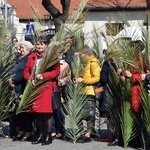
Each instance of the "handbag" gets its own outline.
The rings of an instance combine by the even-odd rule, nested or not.
[[[61,93],[60,89],[56,89],[54,90],[53,88],[52,101],[52,106],[53,110],[56,110],[60,109],[62,104],[61,103]]]
[[[104,92],[102,84],[99,82],[97,84],[93,85],[95,93],[96,100],[102,100],[103,98],[103,92]]]

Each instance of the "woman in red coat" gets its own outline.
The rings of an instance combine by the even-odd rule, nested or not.
[[[143,49],[144,51],[144,45],[142,41],[138,40],[134,41],[131,41],[130,44],[131,48],[133,48],[133,50],[137,51],[137,56],[133,63],[135,67],[131,68],[130,70],[126,70],[124,69],[122,73],[123,73],[124,77],[130,78],[131,85],[130,90],[131,102],[131,106],[134,112],[139,113],[141,110],[141,86],[140,82],[143,81],[144,81],[147,71],[146,60],[143,54],[142,53]]]
[[[145,46],[143,42],[139,40],[135,40],[137,41],[131,41],[130,44],[131,49],[135,51],[136,53],[136,57],[134,61],[133,60],[134,67],[133,67],[129,70],[123,69],[122,72],[121,77],[124,81],[126,77],[127,78],[130,78],[130,84],[131,82],[130,91],[130,98],[132,111],[134,114],[134,115],[138,121],[137,126],[137,132],[135,137],[130,141],[133,144],[131,145],[137,149],[144,145],[143,141],[140,139],[142,138],[141,131],[143,127],[141,126],[143,125],[142,120],[142,115],[140,114],[144,113],[142,111],[142,102],[141,95],[142,91],[141,82],[145,80],[145,76],[146,76],[148,70],[146,69],[148,68],[146,64],[147,64],[146,61],[147,61],[144,56],[142,52],[144,50]]]
[[[48,81],[47,82],[38,94],[34,99],[32,103],[32,106],[27,110],[30,112],[31,112],[35,113],[35,117],[38,135],[36,135],[33,139],[32,144],[35,144],[42,143],[42,145],[45,145],[53,143],[52,142],[51,134],[52,120],[53,113],[52,104],[52,96],[53,88],[56,89],[56,81],[58,76],[60,72],[60,66],[59,61],[54,65],[41,74],[36,74],[36,72],[38,68],[43,55],[48,45],[48,43],[46,37],[42,36],[41,36],[37,39],[36,48],[36,52],[33,52],[28,59],[25,69],[23,73],[24,77],[26,80],[30,79],[30,75],[31,75],[33,68],[34,70],[35,77],[32,81],[33,86],[35,83],[34,84],[35,79],[37,80],[41,80],[45,79]]]

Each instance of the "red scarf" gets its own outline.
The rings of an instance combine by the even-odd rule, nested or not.
[[[44,53],[45,52],[40,53],[36,52],[37,58],[37,59],[41,59],[43,57]]]

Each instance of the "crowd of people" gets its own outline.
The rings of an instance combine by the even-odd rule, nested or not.
[[[21,95],[23,95],[27,82],[32,82],[33,86],[35,85],[37,80],[40,81],[44,80],[47,82],[42,87],[36,96],[32,99],[32,104],[28,107],[22,112],[18,114],[12,114],[10,121],[10,136],[13,141],[19,140],[22,141],[31,141],[32,144],[36,144],[41,143],[41,145],[47,145],[51,144],[54,139],[63,139],[65,131],[65,119],[62,111],[63,109],[63,104],[67,102],[66,91],[67,84],[68,80],[72,75],[72,63],[74,55],[73,51],[71,48],[74,41],[70,38],[66,38],[66,44],[64,52],[58,57],[58,61],[53,65],[40,74],[38,73],[39,65],[45,54],[48,49],[49,44],[45,36],[39,36],[36,41],[35,47],[32,42],[26,41],[20,41],[18,45],[18,41],[16,37],[12,38],[13,45],[13,49],[15,56],[14,60],[15,64],[11,71],[11,78],[8,80],[9,84],[12,88],[13,94],[18,96],[18,101],[16,104],[17,106],[21,99]],[[95,84],[100,82],[103,87],[103,98],[101,102],[99,102],[99,111],[101,117],[106,117],[108,121],[108,133],[108,137],[104,139],[100,139],[101,142],[109,142],[109,146],[119,145],[119,141],[114,135],[110,129],[109,126],[113,126],[113,124],[108,109],[109,102],[107,94],[108,92],[108,85],[110,73],[112,68],[109,66],[113,66],[113,68],[116,72],[121,82],[125,82],[126,78],[131,79],[132,85],[130,89],[131,93],[131,105],[132,109],[138,118],[139,119],[141,108],[141,99],[140,101],[141,87],[140,82],[145,80],[145,78],[148,73],[145,62],[142,58],[142,62],[144,70],[141,74],[138,67],[140,67],[141,63],[141,50],[139,50],[139,46],[142,50],[140,42],[134,41],[130,43],[130,48],[135,48],[139,52],[136,59],[134,63],[136,66],[129,69],[123,68],[117,68],[115,64],[112,59],[106,60],[102,62],[96,57],[94,49],[90,48],[87,46],[80,51],[79,50],[80,67],[84,68],[81,74],[74,81],[75,84],[84,84],[84,91],[85,92],[81,93],[86,95],[85,101],[86,101],[84,108],[84,114],[78,125],[83,126],[83,121],[86,121],[88,130],[84,131],[82,129],[80,138],[76,141],[83,143],[91,141],[92,133],[94,130],[96,111],[96,100],[94,86]],[[53,110],[52,105],[52,99],[53,89],[57,89],[58,87],[61,91],[61,100],[62,104],[61,108],[57,110]],[[139,131],[138,136],[139,138],[141,136]]]

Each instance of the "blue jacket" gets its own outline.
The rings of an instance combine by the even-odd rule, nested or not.
[[[21,59],[17,59],[15,65],[13,69],[13,74],[12,81],[14,85],[15,83],[15,88],[14,88],[16,93],[18,94],[22,94],[24,90],[26,85],[26,81],[23,76],[23,72],[27,61],[28,59],[29,54],[30,56],[30,53],[28,54],[22,58]]]
[[[71,68],[71,63],[73,60],[73,58],[74,52],[72,48],[70,48],[65,54],[64,52],[62,59],[66,61],[69,65]]]
[[[112,66],[116,71],[116,67],[113,61],[114,60],[107,60],[106,62],[105,60],[102,66],[101,74],[100,79],[101,84],[104,86],[108,83],[110,71],[111,71],[110,65],[112,65]]]
[[[104,61],[104,63],[103,63],[101,72],[100,81],[103,86],[104,91],[103,98],[103,99],[100,103],[100,111],[102,112],[106,112],[107,110],[106,111],[106,106],[110,104],[109,103],[107,97],[107,85],[109,80],[109,76],[111,71],[111,69],[110,65],[112,65],[112,66],[116,71],[116,67],[113,61],[114,60],[106,60],[108,61]]]

